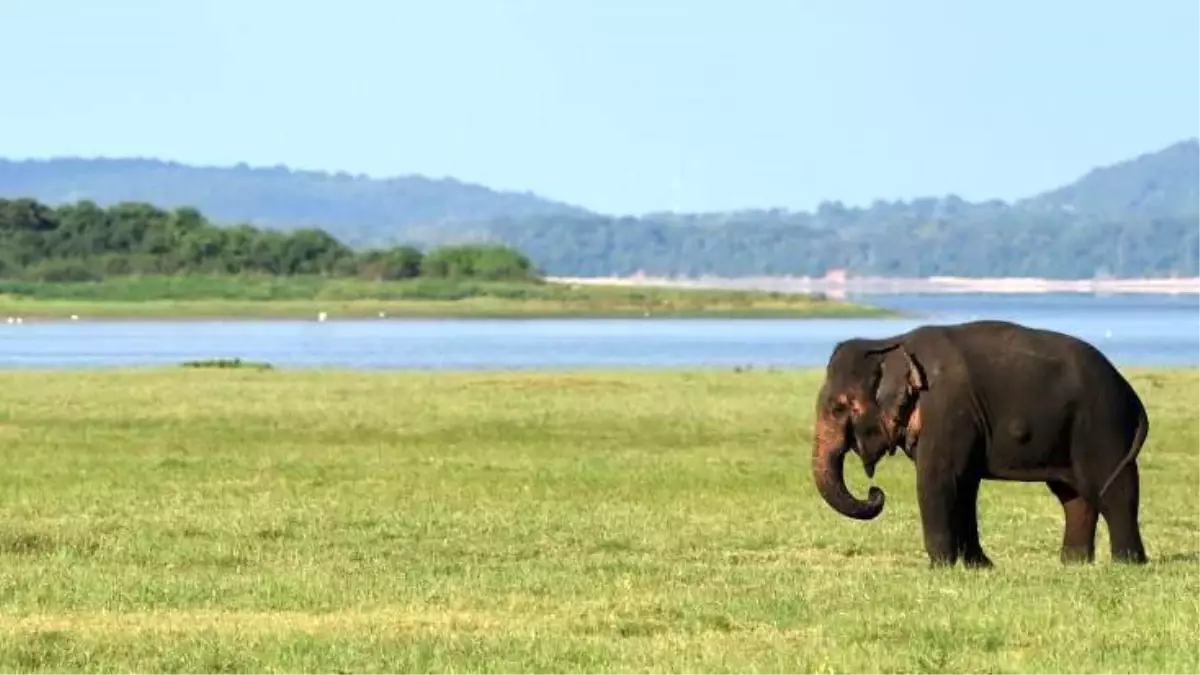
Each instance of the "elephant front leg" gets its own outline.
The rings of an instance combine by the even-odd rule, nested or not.
[[[960,547],[956,530],[955,509],[957,498],[957,482],[953,476],[944,476],[937,472],[936,467],[922,466],[918,461],[917,482],[918,499],[925,546],[932,567],[952,566],[956,563]]]
[[[954,512],[958,551],[966,567],[983,568],[992,567],[993,564],[983,551],[979,535],[977,505],[980,482],[979,478],[964,478],[960,484],[957,495],[957,504]]]

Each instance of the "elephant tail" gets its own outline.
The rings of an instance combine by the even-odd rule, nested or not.
[[[1148,433],[1149,427],[1148,415],[1143,406],[1139,405],[1138,418],[1138,424],[1128,451],[1108,477],[1098,493],[1097,500],[1101,499],[1114,480],[1125,470],[1125,468],[1136,459],[1140,452]]]

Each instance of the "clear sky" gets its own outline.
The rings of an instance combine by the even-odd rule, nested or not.
[[[533,192],[610,213],[762,207],[814,208],[822,199],[847,203],[955,193],[967,199],[1016,198],[1070,181],[1087,170],[1198,135],[1200,114],[1200,3],[1191,0],[260,0],[0,0],[4,36],[0,43],[0,157],[143,156],[206,164],[280,165],[383,176],[416,173]]]

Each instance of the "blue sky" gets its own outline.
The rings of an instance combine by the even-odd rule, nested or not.
[[[762,207],[814,208],[822,199],[848,203],[954,193],[969,199],[1013,199],[1067,182],[1096,165],[1117,161],[1197,135],[1200,116],[1200,12],[1196,0],[1096,0],[1012,1],[912,0],[313,0],[0,0],[5,36],[0,43],[0,157],[149,156],[192,163],[276,165],[388,176],[415,173],[533,192],[610,213]]]

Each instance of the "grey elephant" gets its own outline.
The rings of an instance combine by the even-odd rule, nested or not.
[[[869,478],[882,457],[901,448],[915,464],[918,501],[925,548],[932,565],[992,566],[980,543],[976,505],[981,480],[1044,482],[1062,505],[1066,525],[1060,555],[1063,562],[1093,562],[1095,532],[1099,516],[1107,522],[1113,560],[1136,563],[1148,561],[1139,528],[1139,477],[1137,459],[1149,431],[1148,413],[1133,387],[1097,348],[1073,336],[1003,321],[989,320],[942,326],[926,325],[887,339],[848,339],[833,348],[817,398],[812,460],[814,482],[828,505],[845,516],[869,521],[882,512],[885,493],[872,486],[865,501],[852,496],[844,483],[843,461],[850,449],[859,455]]]

